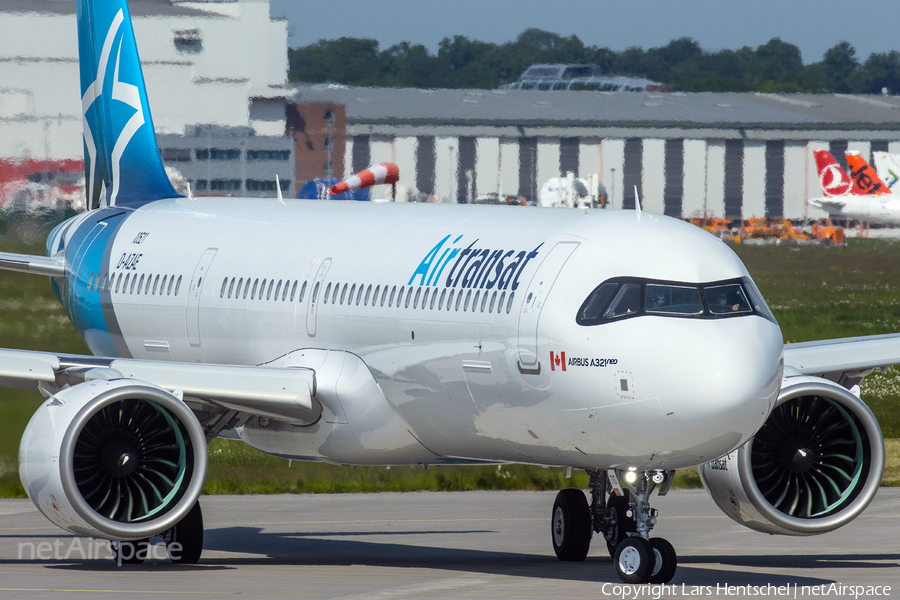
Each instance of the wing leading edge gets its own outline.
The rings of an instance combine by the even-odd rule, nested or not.
[[[48,276],[53,277],[65,277],[65,260],[63,256],[53,257],[20,254],[5,252],[0,252],[0,270],[7,270]]]
[[[851,388],[875,368],[900,364],[900,333],[882,335],[853,337],[786,344],[784,350],[785,365],[804,375],[820,375]]]

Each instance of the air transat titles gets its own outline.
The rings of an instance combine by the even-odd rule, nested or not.
[[[448,247],[444,247],[453,235],[447,235],[428,252],[414,272],[407,285],[413,285],[418,277],[419,285],[438,286],[446,267],[455,259],[444,282],[445,287],[475,288],[480,289],[516,290],[520,283],[519,278],[528,262],[538,256],[542,243],[530,251],[481,248],[476,248],[477,239],[464,248],[460,242],[464,235],[457,236]]]

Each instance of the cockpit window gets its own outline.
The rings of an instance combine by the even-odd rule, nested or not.
[[[601,317],[612,296],[619,287],[619,283],[604,283],[599,286],[589,297],[583,305],[579,315],[579,319],[594,320]]]
[[[668,281],[649,280],[631,277],[618,277],[602,283],[584,301],[576,316],[576,322],[580,325],[597,325],[617,320],[644,315],[690,318],[717,319],[753,315],[761,316],[775,323],[774,317],[750,278],[744,278],[698,284]]]
[[[629,315],[636,314],[640,311],[641,295],[641,287],[640,283],[623,283],[618,292],[610,305],[608,310],[604,313],[604,317],[608,319],[621,317]]]
[[[647,284],[645,308],[648,313],[664,313],[680,315],[700,315],[704,311],[699,290],[695,287]]]
[[[720,315],[744,313],[748,313],[754,311],[741,284],[728,284],[730,285],[710,286],[704,287],[704,293],[706,296],[710,312],[716,315]]]

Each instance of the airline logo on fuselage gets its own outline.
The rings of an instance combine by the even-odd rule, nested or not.
[[[516,290],[520,283],[519,279],[529,261],[537,257],[542,243],[530,251],[495,249],[477,247],[478,239],[465,246],[461,241],[464,236],[460,235],[447,245],[452,235],[447,235],[434,246],[422,260],[412,275],[407,285],[413,285],[418,278],[418,285],[433,286],[441,285],[444,272],[450,266],[442,285],[449,287],[472,288],[481,289]]]

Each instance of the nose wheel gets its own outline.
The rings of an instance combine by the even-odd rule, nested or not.
[[[656,523],[657,511],[649,507],[649,495],[659,485],[659,494],[664,495],[668,490],[675,471],[649,471],[638,474],[633,472],[621,484],[617,473],[611,470],[609,474],[596,471],[590,473],[591,504],[589,508],[582,490],[567,489],[559,492],[553,506],[551,529],[554,551],[560,560],[581,561],[586,558],[593,532],[601,534],[605,540],[617,575],[624,583],[669,583],[677,570],[677,556],[672,544],[662,538],[650,538],[649,533]]]

